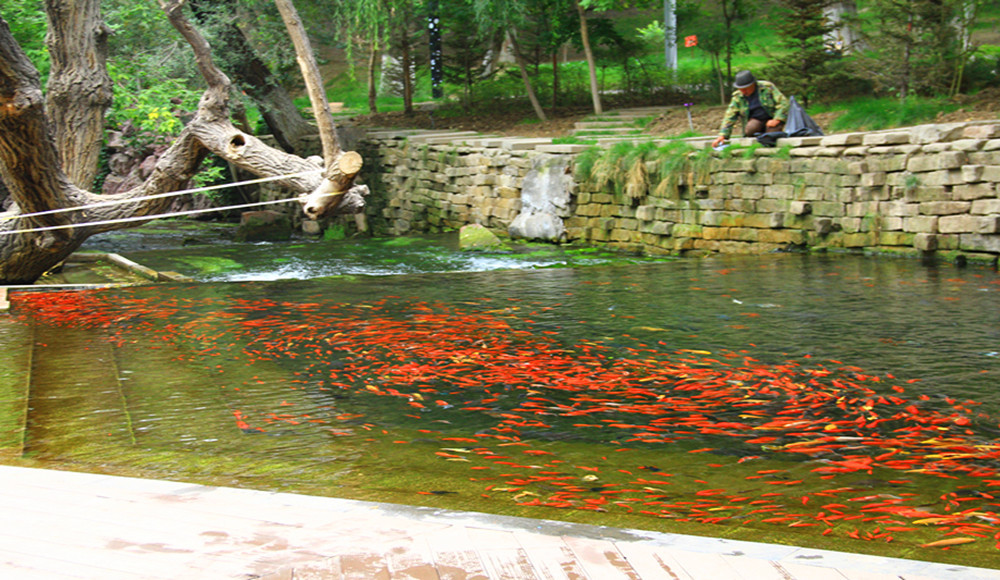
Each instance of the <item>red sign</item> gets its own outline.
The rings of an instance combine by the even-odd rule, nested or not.
[[[685,47],[693,47],[697,46],[697,37],[696,35],[693,35],[685,37]]]

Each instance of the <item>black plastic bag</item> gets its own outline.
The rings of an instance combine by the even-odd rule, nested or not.
[[[806,113],[793,96],[790,100],[789,110],[784,131],[791,137],[824,136],[824,134],[816,122]]]

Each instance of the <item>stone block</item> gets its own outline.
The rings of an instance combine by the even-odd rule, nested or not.
[[[959,215],[948,215],[938,218],[937,232],[944,234],[979,233],[981,216]]]
[[[877,214],[880,207],[880,202],[876,201],[860,201],[846,204],[846,215],[853,217],[860,217],[871,214]]]
[[[879,187],[885,185],[885,173],[879,172],[875,173],[866,173],[861,176],[861,187]]]
[[[904,246],[909,247],[914,245],[914,240],[917,235],[894,231],[882,231],[879,235],[879,244],[889,246]]]
[[[930,233],[919,233],[913,236],[913,247],[919,250],[929,252],[936,251],[938,246],[938,236]]]
[[[840,240],[844,248],[858,248],[871,247],[877,245],[878,239],[874,232],[858,232],[856,233],[845,233]]]
[[[642,205],[638,207],[637,206],[635,215],[637,219],[645,221],[651,221],[655,219],[656,212],[656,208],[650,205]]]
[[[869,172],[897,172],[905,170],[909,158],[905,155],[878,155],[867,158],[866,162]]]
[[[914,173],[922,173],[932,171],[960,168],[968,162],[968,158],[965,152],[957,151],[946,151],[933,155],[920,155],[910,158],[906,167],[907,171]]]
[[[703,228],[699,225],[684,223],[679,223],[674,225],[672,232],[674,237],[679,238],[701,238]]]
[[[995,198],[991,199],[979,199],[972,202],[969,212],[975,215],[979,215],[1000,214],[1000,199]]]
[[[857,233],[862,231],[862,219],[859,217],[841,217],[838,221],[841,230],[846,233]]]
[[[963,132],[966,127],[965,123],[941,123],[916,126],[909,129],[912,136],[912,142],[921,144],[953,141],[963,137]]]
[[[861,133],[843,133],[845,134],[840,134],[824,136],[820,139],[820,145],[826,147],[840,147],[861,145],[863,142],[865,134]]]
[[[977,200],[994,197],[998,194],[996,186],[991,183],[977,183],[965,185],[957,185],[952,188],[952,197],[956,200]]]
[[[805,243],[806,239],[806,234],[800,230],[791,230],[786,229],[782,230],[759,230],[757,237],[757,241],[761,243],[765,243],[785,245],[792,244],[800,245]]]
[[[674,224],[666,222],[654,222],[650,228],[650,232],[655,234],[664,236],[668,236],[672,235]]]
[[[921,214],[926,215],[936,215],[941,216],[968,213],[971,206],[971,202],[965,201],[927,201],[919,204]]]
[[[903,231],[903,218],[895,216],[885,216],[880,216],[881,222],[881,227],[882,231]]]
[[[961,169],[963,181],[967,183],[976,183],[982,181],[983,173],[983,165],[963,165]]]
[[[1000,165],[995,166],[983,166],[982,180],[996,183],[1000,183]]]
[[[988,151],[970,152],[968,155],[970,164],[993,165],[1000,165],[1000,149]],[[993,143],[991,141],[987,143]]]
[[[788,211],[792,214],[798,216],[802,216],[810,214],[812,211],[812,204],[807,201],[793,201],[789,204]]]
[[[723,208],[728,211],[747,213],[753,213],[757,211],[757,204],[762,202],[763,200],[759,202],[754,200],[736,199],[726,199],[724,201]]]
[[[987,140],[1000,138],[1000,124],[988,124],[984,125],[973,125],[965,127],[962,132],[962,137],[969,139],[980,139]]]
[[[827,218],[818,218],[814,220],[814,230],[817,234],[821,236],[825,236],[829,234],[833,231],[833,221],[831,218]]]
[[[916,216],[914,217],[906,217],[903,221],[903,231],[913,233],[938,233],[937,226],[939,217],[933,216]]]
[[[1000,215],[993,215],[977,217],[980,220],[978,230],[974,233],[985,234],[995,234],[1000,233]]]
[[[1000,253],[1000,236],[990,235],[985,235],[975,233],[971,234],[964,234],[959,237],[959,248],[964,250],[973,251],[977,251],[995,253]]]
[[[914,144],[910,145],[902,145],[878,146],[868,148],[871,155],[890,155],[909,156],[919,152],[922,150],[922,146]]]
[[[921,185],[934,187],[938,186],[955,185],[964,184],[965,182],[962,175],[962,171],[958,169],[947,169],[943,170],[938,170],[921,173],[917,176]]]
[[[960,139],[950,143],[951,149],[955,151],[962,151],[968,153],[970,153],[981,150],[986,142],[986,139]]]
[[[881,133],[872,133],[864,135],[862,143],[867,146],[881,146],[907,144],[911,142],[911,135],[907,132],[885,132]]]
[[[841,217],[845,215],[845,204],[839,202],[817,201],[811,204],[813,215],[827,217]]]
[[[748,242],[754,242],[758,241],[758,235],[762,230],[754,228],[746,228],[734,227],[729,229],[729,239],[734,240]]]

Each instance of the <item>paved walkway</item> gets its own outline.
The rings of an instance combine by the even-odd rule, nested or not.
[[[87,578],[105,580],[128,579],[260,579],[264,580],[345,579],[578,579],[839,580],[1000,579],[1000,571],[745,542],[327,498],[101,475],[0,466],[0,578],[6,580]]]

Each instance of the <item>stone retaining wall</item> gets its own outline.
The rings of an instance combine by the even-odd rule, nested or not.
[[[993,261],[1000,252],[1000,121],[996,122],[920,126],[902,130],[781,140],[776,148],[746,148],[731,156],[711,159],[704,170],[679,176],[670,194],[658,196],[650,191],[629,195],[598,190],[587,184],[576,183],[563,217],[568,239],[608,244],[649,253],[756,253],[800,247],[892,251],[917,254],[924,252],[956,252]],[[521,187],[528,170],[554,155],[577,155],[583,146],[552,145],[550,140],[492,138],[474,134],[373,132],[366,142],[367,180],[373,190],[368,220],[386,233],[437,232],[475,223],[504,232],[521,210]],[[751,146],[751,140],[736,140],[737,145]],[[692,141],[692,145],[704,147],[708,141]]]

